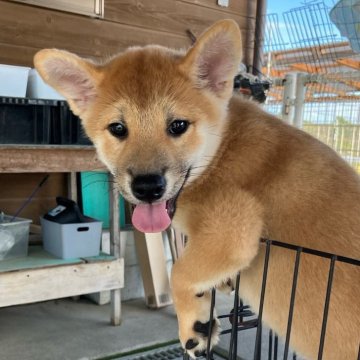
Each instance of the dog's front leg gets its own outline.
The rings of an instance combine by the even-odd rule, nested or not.
[[[196,215],[190,217],[196,226],[193,231],[189,233],[189,239],[183,254],[173,267],[171,281],[173,298],[179,324],[179,335],[182,346],[193,358],[199,356],[206,350],[209,325],[210,304],[211,300],[210,293],[211,288],[234,276],[237,272],[248,266],[257,253],[262,229],[262,215],[261,207],[253,201],[245,201],[242,196],[243,207],[239,209],[239,202],[232,209],[232,201],[227,202],[227,216],[219,217],[218,210],[215,214],[205,210],[201,219]],[[218,341],[219,323],[215,318],[212,328],[211,342],[212,346]]]

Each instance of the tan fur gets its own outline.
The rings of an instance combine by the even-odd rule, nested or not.
[[[358,175],[333,151],[305,133],[287,125],[263,111],[256,105],[235,95],[231,97],[232,79],[240,58],[240,33],[233,21],[223,21],[216,24],[201,37],[196,45],[186,54],[155,46],[130,49],[103,65],[95,65],[65,52],[47,50],[37,53],[35,63],[42,76],[68,99],[73,108],[82,118],[86,132],[94,142],[101,158],[115,176],[120,190],[130,202],[138,203],[130,190],[131,173],[143,174],[166,169],[168,188],[165,195],[166,199],[177,194],[185,177],[185,170],[189,164],[195,164],[178,199],[173,225],[186,233],[190,239],[184,253],[174,267],[172,275],[173,295],[179,321],[179,334],[183,345],[190,339],[196,339],[200,344],[189,353],[206,348],[205,340],[192,329],[195,321],[207,322],[209,312],[209,290],[242,270],[240,295],[256,309],[258,305],[264,250],[258,243],[261,236],[354,258],[360,258],[360,183]],[[359,344],[360,324],[360,269],[337,263],[323,359],[356,359]],[[291,339],[291,346],[311,360],[317,357],[329,261],[309,255],[302,255]],[[295,253],[272,247],[263,321],[281,335],[285,334]],[[198,67],[212,56],[213,45],[226,50],[226,58],[215,59],[215,64],[224,62],[224,70],[212,85]],[[191,124],[187,132],[179,138],[170,138],[165,131],[169,117],[191,120]],[[76,89],[69,89],[68,80],[52,76],[58,63],[69,65],[71,73],[77,74]],[[120,141],[108,132],[108,124],[123,118],[129,130],[129,138]],[[205,292],[204,297],[195,297],[198,292]],[[83,98],[74,98],[74,92]]]

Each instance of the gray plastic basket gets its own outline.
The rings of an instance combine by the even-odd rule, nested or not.
[[[43,246],[46,251],[59,258],[65,259],[98,256],[100,252],[100,247],[102,227],[102,222],[89,218],[89,222],[72,224],[60,224],[45,219],[41,217],[40,219],[42,228],[43,242]]]

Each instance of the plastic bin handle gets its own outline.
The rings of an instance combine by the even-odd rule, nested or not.
[[[85,232],[89,230],[89,227],[80,227],[76,229],[78,230],[76,231],[81,232]]]

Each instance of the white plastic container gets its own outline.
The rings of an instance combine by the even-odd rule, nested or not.
[[[28,248],[29,230],[30,224],[32,220],[20,218],[16,218],[12,221],[12,216],[3,215],[0,219],[0,261],[9,259],[13,258],[26,257],[28,253]]]
[[[0,96],[11,97],[26,97],[26,92],[28,80],[28,76],[30,68],[26,67],[7,65],[0,64]]]
[[[98,256],[100,252],[100,248],[102,228],[102,222],[89,218],[89,222],[72,224],[61,224],[41,218],[41,222],[43,239],[43,246],[46,251],[59,258],[66,259],[89,257]]]
[[[40,99],[61,100],[66,100],[60,94],[51,87],[44,82],[38,73],[34,68],[29,71],[29,77],[26,94],[26,98],[36,99]]]

